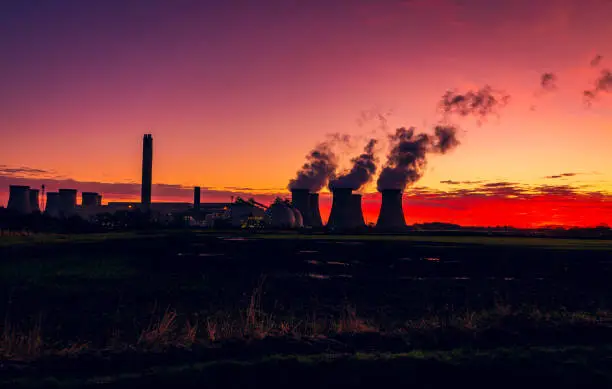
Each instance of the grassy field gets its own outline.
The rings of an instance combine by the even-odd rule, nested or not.
[[[0,244],[0,386],[31,387],[85,387],[104,382],[114,388],[162,383],[191,387],[205,383],[212,387],[253,386],[265,381],[266,386],[373,386],[391,376],[406,384],[431,380],[433,386],[447,386],[457,380],[485,374],[483,380],[470,386],[488,386],[501,374],[514,377],[536,376],[550,385],[572,387],[571,373],[588,383],[609,384],[608,354],[612,345],[612,291],[609,287],[612,258],[604,241],[524,238],[358,235],[240,234],[225,232],[166,232],[144,233],[11,237]],[[446,382],[438,372],[445,372]]]

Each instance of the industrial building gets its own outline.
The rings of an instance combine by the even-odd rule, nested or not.
[[[248,200],[238,199],[229,203],[201,203],[201,187],[195,186],[193,192],[193,203],[181,202],[152,203],[153,139],[151,134],[143,134],[141,195],[140,202],[110,202],[106,205],[102,205],[102,194],[95,192],[81,192],[81,204],[77,205],[77,189],[60,188],[55,192],[45,192],[44,185],[40,189],[33,189],[27,186],[10,185],[8,209],[21,214],[43,211],[49,216],[60,218],[79,216],[85,219],[91,219],[101,214],[122,211],[140,211],[146,213],[151,220],[160,221],[167,221],[182,217],[191,225],[208,226],[221,225],[240,227],[263,225],[274,228],[324,228],[319,207],[319,193],[312,193],[307,189],[291,189],[291,201],[278,199],[268,207],[252,199]],[[332,207],[327,227],[331,230],[353,230],[365,227],[365,223],[362,208],[362,195],[354,193],[351,188],[332,188]],[[376,226],[380,230],[400,230],[406,227],[402,204],[402,190],[382,190],[382,201],[381,210]],[[46,206],[42,208],[41,203],[46,194]]]

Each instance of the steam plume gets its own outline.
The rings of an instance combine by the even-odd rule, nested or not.
[[[454,126],[446,125],[437,125],[433,136],[423,133],[416,133],[416,129],[413,127],[407,129],[403,127],[396,130],[395,134],[389,136],[392,147],[388,156],[386,165],[383,169],[376,184],[379,191],[387,189],[398,189],[403,191],[407,185],[415,183],[423,176],[427,161],[427,154],[431,152],[444,154],[459,145],[459,141],[456,137],[457,130]]]
[[[510,96],[500,91],[495,90],[487,85],[475,91],[468,91],[462,95],[455,90],[449,90],[443,96],[438,106],[444,115],[457,114],[461,116],[475,116],[482,119],[491,114],[497,114],[498,108],[502,108],[509,102]]]
[[[306,157],[306,161],[300,170],[296,174],[296,178],[289,181],[288,189],[308,189],[312,192],[318,192],[323,188],[329,179],[334,177],[337,166],[337,159],[328,142],[324,142],[317,145]]]
[[[557,76],[553,73],[545,73],[541,75],[541,77],[540,84],[542,89],[546,91],[553,91],[557,89],[557,85],[556,84],[557,80]]]
[[[374,149],[377,143],[377,139],[371,139],[367,144],[362,154],[357,157],[352,159],[353,166],[350,171],[347,172],[336,179],[331,180],[329,184],[330,189],[339,188],[350,188],[354,190],[357,190],[370,181],[377,170],[377,163],[378,161],[374,154]]]
[[[612,92],[612,72],[608,69],[602,70],[599,78],[595,81],[593,89],[584,91],[583,95],[587,104],[590,105],[595,98],[602,92],[608,93]]]
[[[590,65],[591,67],[595,67],[599,66],[599,65],[603,59],[603,56],[602,56],[598,54],[591,60]]]

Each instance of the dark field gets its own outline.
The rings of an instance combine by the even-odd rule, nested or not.
[[[147,385],[272,387],[366,387],[417,382],[425,386],[445,386],[469,379],[471,387],[509,387],[526,382],[550,386],[609,385],[612,381],[612,326],[612,240],[586,240],[460,236],[323,235],[210,233],[193,231],[113,234],[103,235],[12,237],[0,239],[0,310],[3,326],[0,348],[0,386],[81,387],[105,383],[114,388]]]

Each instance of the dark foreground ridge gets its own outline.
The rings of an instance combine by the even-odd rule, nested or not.
[[[414,385],[445,388],[466,382],[472,387],[514,387],[528,383],[548,387],[605,386],[611,385],[612,317],[612,241],[599,239],[586,240],[472,236],[366,235],[241,234],[233,232],[157,231],[78,235],[37,235],[0,239],[0,313],[4,319],[0,336],[0,387],[87,387],[103,384],[112,388],[151,386],[194,387],[375,387]]]

